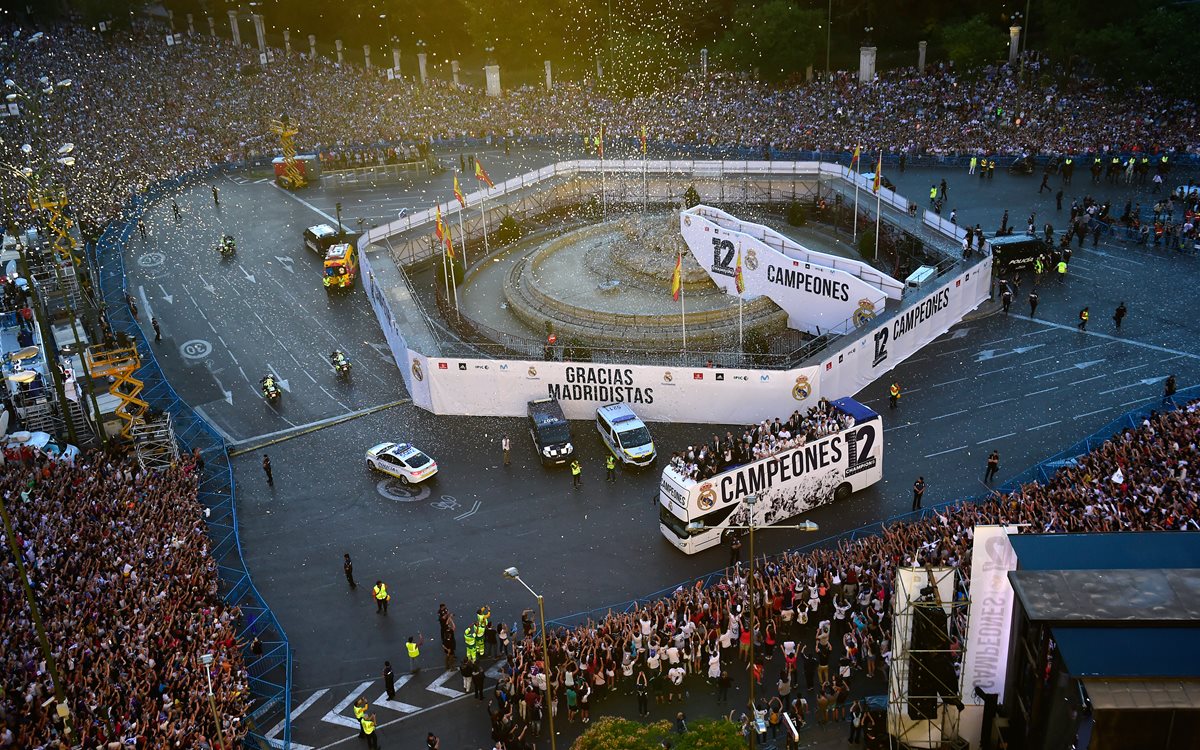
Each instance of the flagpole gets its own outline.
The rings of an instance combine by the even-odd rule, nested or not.
[[[642,142],[643,158],[643,213],[647,211],[648,195],[648,182],[647,173],[648,159],[646,143],[646,137],[643,126]]]
[[[485,258],[490,254],[487,225],[486,212],[486,192],[487,188],[486,187],[481,190],[483,194],[481,201],[481,211],[484,234],[485,250]]]
[[[875,234],[875,244],[873,260],[878,261],[879,238],[881,215],[881,191],[882,187],[881,176],[877,173],[876,179],[880,181],[880,189],[875,190],[877,197],[877,212]],[[877,169],[881,168],[881,157],[878,168]]]
[[[852,165],[852,170],[854,173],[855,197],[854,206],[854,213],[852,223],[853,227],[852,242],[856,243],[857,237],[857,214],[859,198],[859,180],[856,178],[860,175],[857,171],[857,162]],[[856,152],[858,152],[858,148],[856,146]]]
[[[443,258],[443,267],[444,283],[447,296],[447,303],[450,304],[451,294],[451,280],[445,253],[445,242],[439,241]]]
[[[743,295],[740,291],[738,294],[739,304],[738,328],[739,334],[739,365],[742,364],[742,358],[744,355],[743,332],[743,320],[742,316],[743,304]]]
[[[686,323],[686,317],[685,296],[682,281],[682,270],[681,266],[682,258],[682,252],[680,251],[678,257],[678,263],[680,268],[679,289],[681,308],[681,319],[683,343],[683,350],[686,351],[687,346]]]
[[[463,214],[465,210],[465,205],[460,205],[460,209],[458,213],[459,217],[460,231],[460,245],[463,256],[463,260],[464,270],[467,266],[467,248],[465,240],[465,232],[463,222]]]
[[[603,150],[604,130],[603,122],[601,122],[600,131],[599,152],[599,156],[601,176],[602,198],[602,217],[606,218],[607,213],[606,200],[606,180],[604,166],[604,154]]]

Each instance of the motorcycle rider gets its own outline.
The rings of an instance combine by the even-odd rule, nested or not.
[[[271,374],[266,374],[260,381],[264,395],[269,397],[273,395],[278,395],[278,390],[276,385],[274,376]]]
[[[335,349],[330,355],[330,360],[334,368],[339,372],[348,372],[350,365],[350,361],[340,349]]]

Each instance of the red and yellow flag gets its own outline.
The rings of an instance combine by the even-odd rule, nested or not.
[[[466,206],[466,200],[460,188],[459,182],[457,177],[457,173],[455,173],[453,183],[453,190],[455,197],[464,209]]]
[[[435,236],[439,241],[444,243],[445,239],[445,230],[440,209],[440,204],[436,208]]]
[[[679,301],[681,290],[682,253],[677,256],[677,262],[673,272],[671,288],[673,299]]]
[[[594,136],[593,142],[598,154],[599,158],[603,159],[604,153],[604,127],[602,123],[596,136]]]
[[[861,147],[857,144],[853,153],[852,161],[850,167],[851,170],[855,170],[858,166],[860,161]]]
[[[493,183],[482,166],[478,159],[475,160],[475,175],[477,179],[485,183],[490,188],[494,187]]]
[[[742,261],[741,247],[739,242],[737,253],[735,272],[735,284],[736,290],[739,295],[743,293],[745,288]]]
[[[445,242],[446,251],[448,255],[452,260],[455,259],[455,254],[452,242],[452,232],[447,231],[445,237],[444,244]]]
[[[647,131],[644,125],[640,129],[640,137],[641,149],[644,156],[647,152]]]
[[[881,186],[882,152],[880,152],[874,177],[873,188],[873,192],[878,193]]]

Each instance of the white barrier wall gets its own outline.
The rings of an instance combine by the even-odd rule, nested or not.
[[[360,269],[359,273],[364,289],[378,320],[394,359],[410,393],[412,392],[411,371],[408,365],[408,349],[406,340],[398,325],[387,299],[385,291],[376,281],[372,268],[372,252],[360,252]]]
[[[834,394],[838,397],[855,394],[946,331],[988,297],[991,283],[991,264],[981,263],[971,269],[963,272],[943,285],[934,287],[915,302],[903,308],[893,317],[863,333],[854,344],[842,347],[822,362],[820,369],[821,391],[826,394]]]

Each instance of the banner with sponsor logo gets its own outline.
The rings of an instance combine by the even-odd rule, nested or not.
[[[693,256],[718,286],[736,296],[737,258],[742,258],[741,268],[744,284],[743,299],[767,296],[789,314],[789,327],[816,335],[828,332],[849,333],[869,322],[884,306],[889,295],[885,290],[859,278],[865,271],[879,278],[879,273],[860,262],[812,252],[764,226],[742,221],[707,206],[699,206],[681,215],[681,231]],[[900,285],[892,279],[893,294],[898,300]],[[709,211],[713,217],[701,215]],[[768,246],[767,239],[777,246]]]
[[[1003,705],[1007,667],[1009,659],[1014,592],[1007,574],[1017,568],[1017,556],[1007,536],[1018,532],[1015,526],[981,525],[974,528],[971,570],[971,601],[969,607],[969,621],[961,680],[961,689],[964,702],[983,703],[974,693],[974,688],[979,687],[986,692],[1000,694],[999,702]]]
[[[408,364],[406,381],[409,385],[408,389],[414,404],[429,411],[433,411],[432,397],[429,380],[426,375],[429,370],[428,358],[424,355],[409,349],[407,353]]]
[[[989,263],[981,263],[928,291],[913,304],[908,305],[881,324],[870,328],[849,346],[845,346],[824,360],[820,366],[822,393],[831,398],[853,395],[945,332],[988,297],[991,281],[991,268]]]
[[[413,393],[412,373],[408,363],[409,352],[405,338],[399,327],[382,288],[376,282],[371,267],[371,252],[360,252],[360,275],[364,289],[376,316],[397,366],[400,370],[409,393]]]
[[[433,413],[490,416],[525,416],[527,401],[547,397],[559,400],[568,419],[594,419],[596,407],[615,402],[627,402],[640,417],[649,421],[743,424],[768,418],[785,418],[797,409],[806,410],[818,402],[817,367],[801,368],[787,372],[741,369],[687,368],[534,361],[509,361],[429,357],[420,362],[424,379],[419,387],[428,388],[430,409]]]

